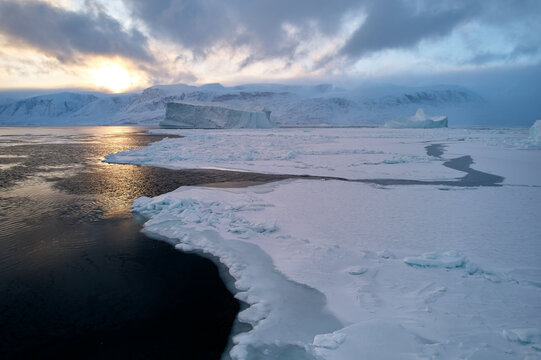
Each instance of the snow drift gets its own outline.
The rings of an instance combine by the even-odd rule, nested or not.
[[[445,116],[430,116],[421,108],[419,108],[414,116],[405,117],[401,117],[396,119],[385,122],[385,127],[392,128],[439,128],[448,127],[448,118]]]
[[[171,102],[167,104],[165,118],[158,124],[163,128],[201,128],[212,129],[235,128],[271,128],[270,117],[270,111],[257,111],[257,112],[237,110],[217,106],[197,105]]]

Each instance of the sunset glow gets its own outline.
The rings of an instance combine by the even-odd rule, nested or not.
[[[99,88],[105,88],[114,93],[120,93],[134,86],[137,82],[137,78],[131,74],[127,69],[117,64],[108,64],[99,68],[90,70],[95,86]]]

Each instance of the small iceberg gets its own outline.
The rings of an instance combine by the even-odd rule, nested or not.
[[[537,120],[530,129],[529,132],[530,138],[534,143],[539,144],[541,145],[541,120]]]
[[[448,127],[448,118],[445,116],[431,116],[427,115],[423,109],[419,108],[414,116],[402,117],[385,122],[384,126],[388,128],[441,128]]]

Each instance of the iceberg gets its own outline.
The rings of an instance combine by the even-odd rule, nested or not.
[[[448,127],[448,118],[445,116],[431,116],[427,115],[423,109],[419,108],[414,116],[402,117],[385,122],[384,126],[388,128],[439,128]]]
[[[541,144],[541,120],[537,120],[530,129],[529,131],[530,137],[532,141],[538,144]]]
[[[169,102],[166,106],[166,111],[165,118],[158,124],[163,128],[201,128],[212,129],[235,128],[271,128],[270,115],[271,111],[266,110],[254,112],[250,111],[236,110],[224,107],[217,106],[197,105],[173,102]]]

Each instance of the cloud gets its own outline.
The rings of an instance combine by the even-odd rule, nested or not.
[[[338,1],[316,0],[232,1],[212,0],[122,0],[134,17],[144,23],[153,37],[157,39],[165,39],[181,46],[203,59],[221,47],[245,52],[245,60],[238,63],[239,70],[259,61],[279,58],[287,62],[298,60],[304,56],[305,44],[316,39],[332,39],[343,35],[344,22],[352,14],[360,14],[364,17],[343,41],[342,47],[317,56],[313,66],[313,71],[339,63],[333,60],[346,58],[354,61],[386,49],[411,49],[424,40],[443,39],[465,23],[472,22],[501,26],[533,16],[539,22],[540,0],[488,0],[483,2],[464,0],[431,1],[427,0],[342,0]],[[517,47],[521,40],[517,35]],[[223,59],[226,63],[232,59]]]
[[[86,12],[77,12],[57,7],[45,2],[33,1],[0,0],[0,33],[9,39],[11,46],[17,46],[19,41],[25,46],[29,46],[54,57],[62,63],[70,63],[77,62],[80,54],[88,54],[110,56],[121,56],[132,59],[148,62],[153,61],[153,57],[147,47],[147,37],[136,29],[125,30],[118,21],[107,14],[97,6],[88,6]]]
[[[351,37],[341,50],[341,53],[355,59],[364,55],[386,49],[407,48],[417,44],[422,40],[447,35],[459,24],[477,15],[479,8],[472,2],[458,7],[451,7],[447,8],[430,6],[430,4],[415,3],[392,0],[381,0],[372,2],[367,10],[368,14],[365,22],[353,33]]]
[[[357,0],[339,0],[335,1],[319,0],[300,0],[248,1],[234,0],[230,1],[214,0],[124,0],[125,4],[137,18],[145,22],[153,36],[164,38],[177,43],[203,56],[217,46],[226,46],[234,48],[246,47],[250,48],[251,60],[276,57],[292,57],[300,43],[313,35],[314,28],[328,35],[335,34],[340,26],[343,15],[349,11],[359,8],[362,3]]]
[[[17,69],[29,72],[19,59],[31,58],[36,55],[47,60],[36,71],[48,66],[51,73],[55,71],[66,73],[78,81],[84,68],[92,65],[93,54],[104,58],[121,57],[120,61],[150,84],[154,83],[223,81],[233,83],[247,79],[251,81],[280,81],[284,79],[305,79],[332,82],[340,77],[347,79],[387,76],[410,72],[431,74],[473,68],[539,64],[541,59],[541,0],[439,0],[255,0],[0,0],[0,46],[11,50],[6,54],[0,54],[0,71],[12,74]],[[77,4],[83,8],[76,11],[52,4]],[[33,54],[21,56],[25,51]]]

